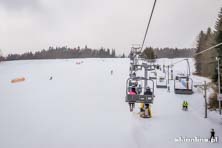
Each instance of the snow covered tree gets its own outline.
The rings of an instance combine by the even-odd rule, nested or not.
[[[216,31],[215,32],[215,44],[217,44],[222,43],[222,7],[219,13],[215,27]],[[216,46],[216,50],[219,57],[222,58],[222,46],[218,46],[217,48]],[[213,81],[216,82],[217,82],[218,76],[216,71],[215,74],[213,78]],[[222,61],[221,59],[220,63],[221,65],[221,61]],[[216,68],[215,70],[217,71]]]
[[[123,56],[122,54],[121,58],[125,58],[125,54],[123,52]]]
[[[214,40],[214,44],[217,44],[222,43],[222,7],[219,13],[215,27],[215,31],[216,29],[214,36],[215,36]],[[210,106],[210,108],[218,107],[217,95],[216,95],[218,91],[218,87],[217,89],[213,89],[216,91],[212,94],[214,95],[211,95],[209,104]],[[218,82],[218,70],[216,69],[217,65],[217,62],[215,63],[214,74],[212,78],[213,82],[218,83],[217,80]],[[222,46],[219,46],[215,48],[217,53],[214,57],[219,56],[221,59],[222,57]],[[220,78],[220,84],[221,84],[220,88],[222,88],[222,81]],[[222,60],[220,60],[220,65],[221,65],[221,62]],[[222,67],[220,66],[220,69],[222,69]],[[222,70],[221,71],[222,73]],[[221,91],[222,93],[222,90]]]
[[[115,53],[115,49],[112,49],[111,53],[111,57],[115,57],[116,56]]]
[[[197,48],[196,53],[198,53],[202,51],[204,47],[202,46],[204,46],[205,34],[202,30],[201,31],[198,37],[197,42]],[[195,62],[196,72],[199,76],[201,74],[202,66],[201,67],[202,55],[200,54],[196,56],[195,57]]]
[[[4,60],[4,59],[1,49],[0,50],[0,62]]]
[[[217,54],[216,50],[214,49],[212,49],[207,51],[202,54],[201,55],[201,75],[207,77],[212,77],[214,75],[216,63],[215,62],[215,58]],[[203,50],[205,50],[214,45],[215,45],[214,38],[214,34],[211,30],[211,28],[208,28],[206,34],[205,32],[205,36],[203,44]]]
[[[156,56],[155,55],[153,48],[149,47],[150,48],[145,48],[142,54],[143,57],[147,59],[155,59]]]

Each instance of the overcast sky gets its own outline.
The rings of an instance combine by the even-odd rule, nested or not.
[[[9,53],[22,53],[28,51],[34,51],[48,48],[50,46],[60,46],[77,47],[78,45],[82,47],[86,46],[93,48],[98,48],[102,47],[109,48],[115,48],[118,54],[128,53],[132,44],[141,44],[154,0],[0,0],[0,48],[5,55]],[[201,29],[205,31],[208,27],[214,27],[219,10],[222,6],[222,0],[157,0],[157,4],[145,44],[145,46],[162,47],[176,47],[180,48],[187,47],[194,47],[196,38]]]

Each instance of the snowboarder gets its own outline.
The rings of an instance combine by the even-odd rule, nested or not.
[[[215,133],[214,129],[211,129],[211,132],[210,141],[212,141],[212,139],[215,139]]]
[[[140,113],[143,113],[144,111],[144,103],[140,103]]]
[[[52,80],[53,77],[51,76],[49,80]]]
[[[150,106],[149,104],[145,104],[145,114],[144,114],[146,118],[150,118],[151,117],[151,113]]]
[[[110,71],[111,75],[113,75],[113,70]]]
[[[140,105],[140,117],[145,118],[150,118],[151,117],[151,113],[150,106],[151,105],[142,103]]]

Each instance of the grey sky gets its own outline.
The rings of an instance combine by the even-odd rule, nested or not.
[[[153,0],[0,0],[0,48],[5,55],[9,53],[20,53],[28,51],[34,51],[53,46],[64,46],[75,47],[79,46],[83,47],[87,45],[92,48],[98,48],[103,47],[116,49],[117,53],[121,54],[123,52],[128,53],[130,49],[131,44],[141,44],[150,12],[153,4]],[[222,0],[157,0],[157,4],[146,41],[144,46],[165,47],[176,47],[180,48],[187,47],[194,47],[196,38],[201,29],[206,30],[208,26],[213,27],[215,23],[220,7],[222,7]]]

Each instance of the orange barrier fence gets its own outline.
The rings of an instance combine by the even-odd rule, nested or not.
[[[25,81],[25,78],[23,77],[19,78],[16,78],[12,80],[11,79],[11,83],[16,83]]]

